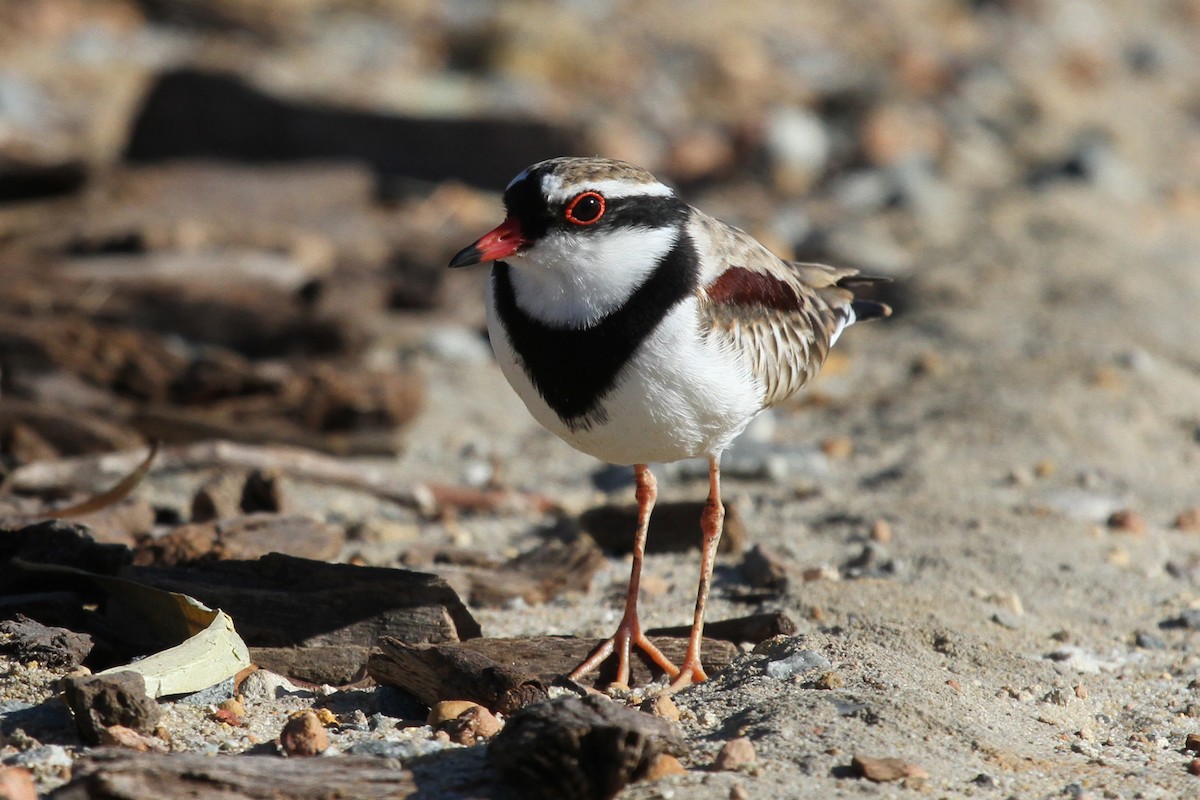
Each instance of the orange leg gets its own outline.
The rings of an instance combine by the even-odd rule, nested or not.
[[[599,667],[615,650],[619,661],[615,683],[627,686],[629,680],[631,647],[636,646],[642,650],[671,677],[675,678],[679,671],[650,641],[642,631],[638,617],[637,610],[641,571],[650,515],[657,496],[656,480],[645,464],[637,464],[634,469],[637,483],[636,495],[638,506],[638,525],[635,537],[631,575],[628,587],[624,614],[615,634],[607,640],[582,663],[572,671],[568,677],[576,681],[587,673]]]
[[[700,656],[705,608],[711,581],[717,548],[723,528],[724,512],[720,491],[719,457],[709,457],[710,491],[701,522],[702,532],[702,555],[700,576],[693,624],[685,657],[670,687],[673,692],[696,682],[707,680],[707,676],[701,665]]]

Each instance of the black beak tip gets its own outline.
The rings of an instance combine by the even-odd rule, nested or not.
[[[450,261],[448,267],[451,268],[458,268],[480,263],[483,253],[473,244],[458,252]]]

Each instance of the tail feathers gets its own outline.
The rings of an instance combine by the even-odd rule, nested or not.
[[[888,304],[872,300],[856,299],[851,302],[851,308],[856,321],[863,321],[889,317],[892,313],[892,309]]]
[[[850,304],[855,322],[889,317],[892,313],[892,307],[882,302],[870,299],[854,297]],[[853,291],[860,288],[875,286],[882,283],[890,282],[890,278],[855,274],[840,279],[836,285],[841,288]]]

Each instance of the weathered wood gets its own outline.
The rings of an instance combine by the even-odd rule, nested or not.
[[[334,797],[351,797],[366,800],[401,800],[415,796],[417,786],[411,771],[393,768],[386,759],[360,756],[284,760],[275,755],[212,756],[195,753],[158,754],[103,749],[93,751],[76,764],[72,782],[48,795],[54,800],[154,800],[185,797],[194,800],[327,800]]]
[[[405,641],[439,643],[480,636],[480,627],[452,589],[438,576],[404,570],[325,563],[271,553],[256,561],[221,561],[190,568],[128,567],[121,575],[147,585],[187,594],[214,608],[220,607],[236,620],[238,631],[248,645],[262,647],[372,645],[380,636],[392,636]]]
[[[682,753],[683,739],[681,732],[665,720],[631,709],[602,697],[591,696],[583,698],[568,697],[532,706],[513,716],[488,746],[489,758],[506,779],[533,798],[585,800],[607,800],[617,795],[626,784],[643,776],[658,755]]]
[[[510,713],[526,705],[546,699],[548,683],[514,663],[501,663],[485,654],[466,648],[447,646],[416,646],[391,638],[380,640],[381,651],[371,655],[368,661],[368,672],[377,682],[402,688],[430,707],[443,700],[469,700],[501,713]]]
[[[601,643],[596,640],[567,637],[546,636],[521,638],[480,638],[462,642],[431,646],[415,646],[387,639],[381,640],[381,652],[373,653],[368,662],[368,672],[377,682],[404,689],[427,705],[450,699],[471,700],[503,713],[546,697],[545,689],[582,662]],[[737,653],[737,648],[727,642],[705,639],[702,652],[704,667],[710,675],[727,667]],[[635,686],[649,682],[662,672],[636,648],[631,661],[630,685]],[[666,656],[679,664],[685,655],[686,639],[660,637],[652,640]],[[585,678],[598,688],[608,685],[615,677],[615,660],[610,658],[599,671]]]
[[[646,549],[648,553],[684,552],[699,548],[701,540],[700,520],[706,501],[679,501],[657,503],[651,516]],[[592,536],[605,551],[624,554],[631,552],[637,521],[637,509],[635,505],[604,505],[587,510],[578,518],[581,529]],[[720,553],[738,553],[743,549],[746,539],[745,526],[735,502],[727,502],[723,533],[718,549]]]
[[[471,554],[460,552],[443,553],[433,552],[429,569],[444,578],[475,607],[500,607],[517,598],[529,604],[540,604],[555,598],[568,589],[586,591],[594,574],[606,563],[605,557],[590,536],[582,535],[566,541],[550,540],[502,564],[489,563],[483,558],[472,558]],[[445,557],[453,558],[457,563],[446,563]]]
[[[251,660],[259,667],[290,678],[318,685],[343,686],[360,681],[365,677],[367,660],[371,648],[366,646],[341,645],[335,646],[300,647],[250,647]]]
[[[237,517],[179,526],[163,536],[145,542],[136,547],[134,563],[140,565],[172,566],[214,559],[257,559],[269,553],[280,553],[292,556],[323,561],[337,558],[345,541],[345,532],[341,527],[302,516],[288,516],[273,514],[252,514]]]
[[[779,635],[792,635],[796,633],[797,627],[795,622],[783,612],[777,611],[705,623],[704,630],[706,637],[736,643],[747,642],[756,644]],[[675,626],[651,629],[645,632],[651,636],[684,637],[690,635],[690,626]]]

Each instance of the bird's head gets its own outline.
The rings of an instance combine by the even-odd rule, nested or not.
[[[599,158],[557,158],[537,163],[518,174],[508,185],[503,196],[507,217],[501,224],[453,257],[450,268],[491,261],[508,263],[527,283],[540,285],[551,294],[556,291],[591,300],[599,312],[622,301],[646,278],[679,238],[689,210],[672,189],[644,169],[625,162]]]

